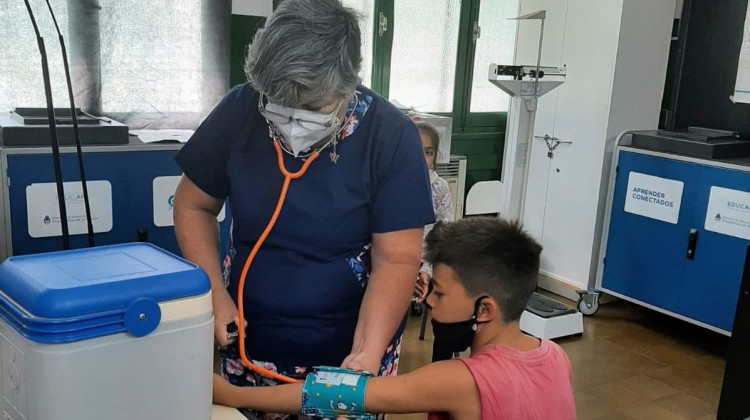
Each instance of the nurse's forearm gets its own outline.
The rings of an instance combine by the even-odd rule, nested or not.
[[[184,210],[178,215],[175,211],[175,232],[180,250],[184,258],[201,267],[207,274],[211,282],[211,287],[213,292],[224,289],[223,282],[220,273],[218,250],[219,243],[218,238],[218,226],[216,218],[209,213],[189,210]]]
[[[362,353],[371,355],[379,361],[383,356],[387,347],[404,317],[409,302],[412,295],[418,268],[418,264],[397,264],[384,268],[377,273],[373,272],[362,303],[352,350],[353,354]]]
[[[218,290],[223,290],[223,282],[220,275],[220,271],[218,251],[218,226],[216,216],[223,205],[222,201],[208,196],[196,187],[188,178],[183,176],[175,194],[174,209],[174,219],[176,239],[183,257],[201,267],[207,274],[211,282],[211,286],[214,293]]]
[[[413,291],[421,258],[422,228],[374,235],[372,249],[372,271],[361,307],[353,344],[352,354],[365,354],[379,362],[403,318]]]

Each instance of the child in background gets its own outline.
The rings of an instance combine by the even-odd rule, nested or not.
[[[432,192],[433,206],[436,222],[445,222],[453,220],[453,210],[451,197],[449,187],[447,182],[437,174],[435,166],[437,155],[438,157],[440,139],[439,134],[433,126],[425,122],[416,122],[423,146],[425,157],[427,164]],[[413,315],[421,315],[422,308],[421,303],[425,298],[428,289],[429,281],[432,276],[432,263],[425,261],[419,271],[414,293],[411,311]],[[425,225],[423,240],[423,250],[424,248],[424,240],[434,225]]]
[[[362,401],[349,401],[356,390],[347,386],[335,391],[352,406],[360,406],[367,412],[402,413],[431,412],[429,419],[501,420],[549,419],[564,420],[575,419],[571,366],[563,350],[551,341],[537,339],[523,334],[519,327],[520,316],[537,283],[541,246],[520,228],[519,223],[510,223],[496,218],[476,217],[449,223],[438,223],[426,238],[426,256],[434,265],[432,288],[426,299],[432,310],[435,339],[451,345],[454,351],[461,351],[470,346],[472,356],[433,363],[408,374],[384,378],[371,378],[364,386]],[[328,405],[328,400],[313,393],[301,383],[267,388],[242,388],[232,386],[221,377],[214,375],[214,402],[235,407],[250,407],[269,412],[296,413],[313,404]],[[331,396],[330,406],[336,406],[335,396]],[[312,376],[311,388],[320,377]]]

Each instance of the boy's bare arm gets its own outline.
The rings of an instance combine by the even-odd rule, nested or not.
[[[408,374],[385,378],[373,378],[368,382],[365,398],[365,407],[369,413],[408,413],[441,412],[457,413],[465,411],[467,407],[480,407],[479,394],[470,371],[463,363],[457,360],[452,360],[430,364]],[[218,375],[214,375],[213,402],[227,406],[250,408],[266,412],[295,414],[300,412],[302,383],[291,384],[272,387],[243,388],[232,386],[225,379]]]
[[[472,376],[467,367],[460,360],[449,360],[428,365],[408,374],[385,378],[374,378],[368,383],[365,400],[365,406],[368,412],[398,414],[403,413],[446,412],[454,414],[465,411],[467,407],[476,407],[480,406],[479,394]]]
[[[238,387],[231,385],[221,376],[214,374],[213,381],[213,402],[230,407],[241,408],[250,408],[265,412],[284,414],[295,414],[301,412],[301,401],[302,383],[297,383],[272,387],[258,387],[248,388]]]

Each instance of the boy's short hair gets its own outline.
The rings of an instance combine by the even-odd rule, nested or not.
[[[426,259],[434,265],[445,264],[457,273],[458,281],[465,287],[467,295],[474,296],[487,294],[497,301],[505,323],[519,320],[527,303],[537,284],[542,246],[524,231],[519,222],[509,222],[495,217],[474,217],[446,223],[437,223],[426,238]]]

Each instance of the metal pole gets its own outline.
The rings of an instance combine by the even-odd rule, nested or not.
[[[29,0],[25,0],[25,4],[35,32],[42,63],[42,69],[45,92],[51,144],[53,157],[53,162],[61,225],[62,233],[62,241],[64,250],[70,249],[69,240],[69,233],[66,206],[61,168],[58,136],[52,95],[47,56],[43,38],[40,33],[30,5]]]
[[[538,85],[540,74],[540,68],[542,49],[543,38],[545,17],[542,17],[541,22],[540,38],[539,45],[537,62],[535,78],[533,97],[536,98],[539,96],[538,91]]]
[[[88,246],[93,248],[94,244],[93,228],[87,184],[84,168],[78,122],[76,113],[74,95],[73,93],[68,60],[64,39],[60,30],[49,0],[46,0],[47,5],[58,35],[61,48],[69,99],[70,108],[78,162],[79,175],[82,185],[84,199]]]

